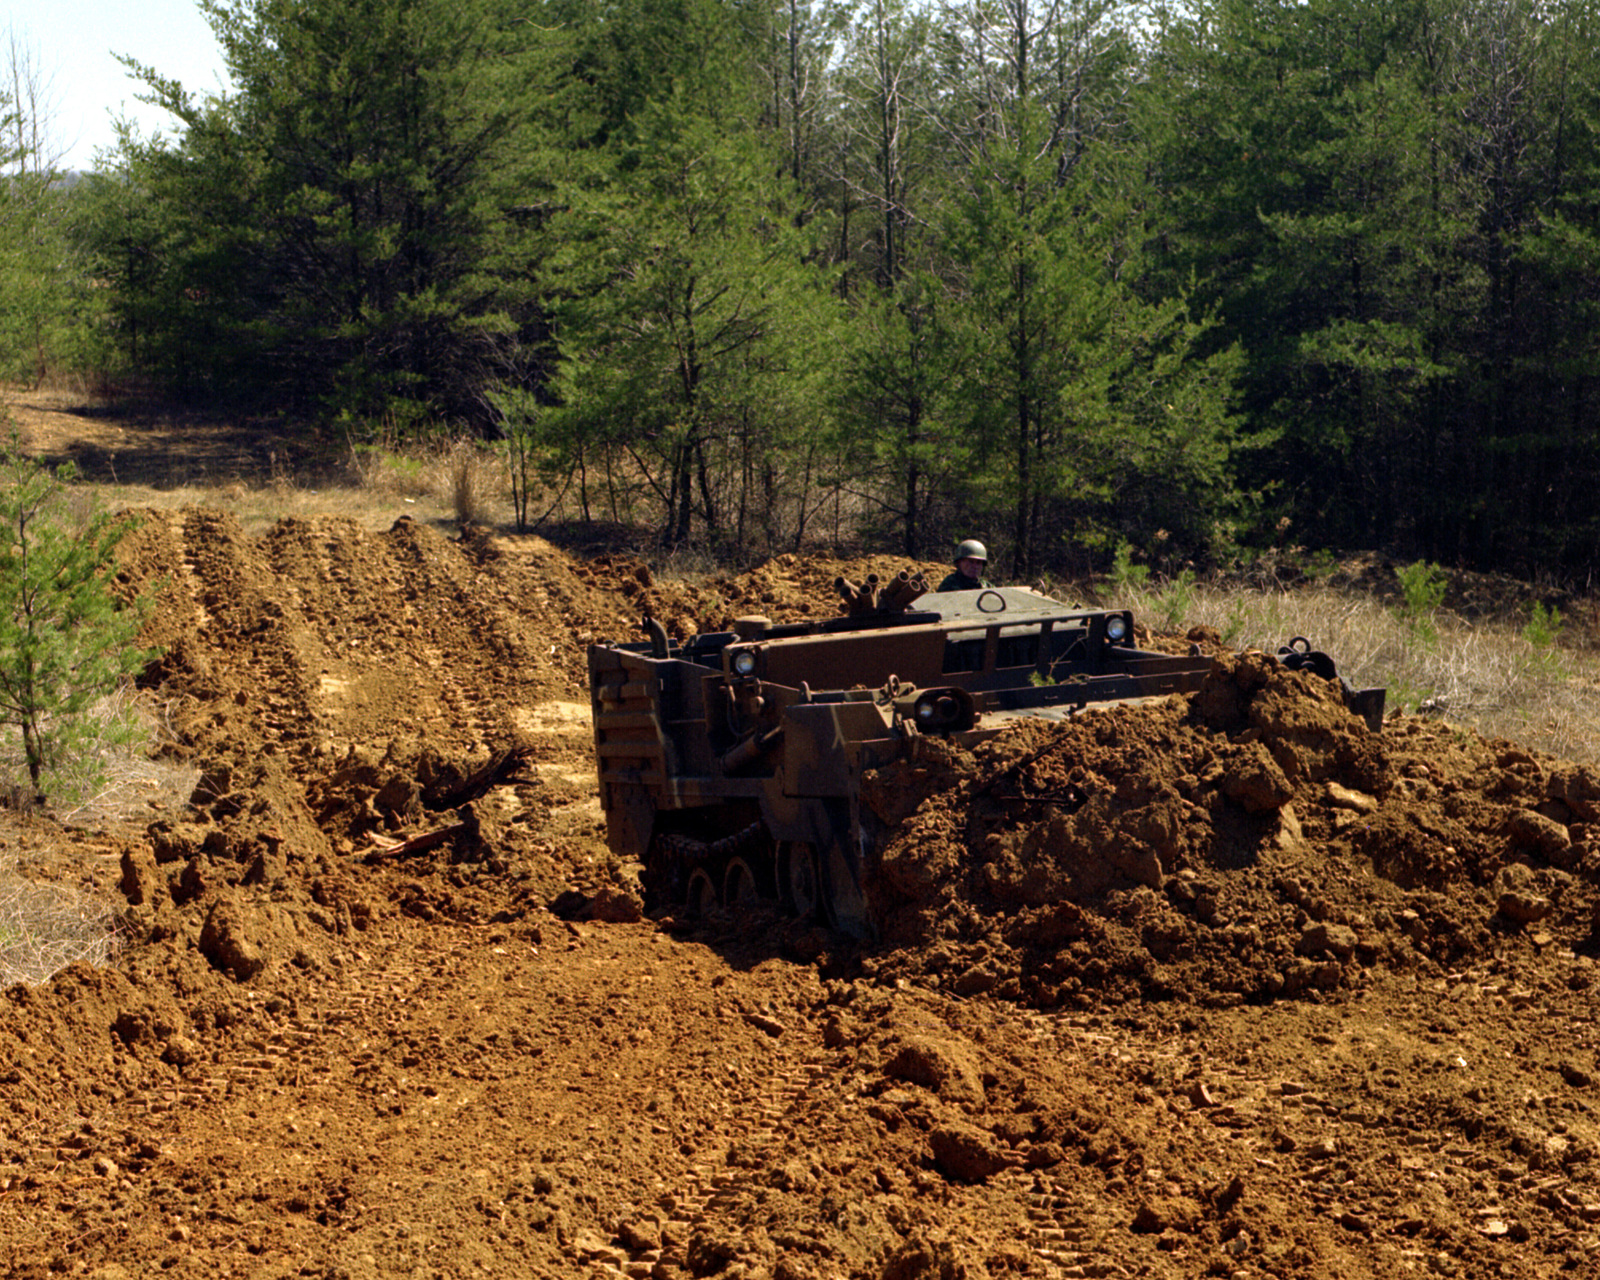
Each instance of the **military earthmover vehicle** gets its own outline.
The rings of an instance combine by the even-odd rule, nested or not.
[[[1137,649],[1131,612],[1074,608],[1022,587],[927,594],[925,581],[906,572],[888,582],[835,583],[847,612],[828,620],[775,624],[760,616],[736,619],[733,630],[672,642],[657,621],[645,619],[646,641],[591,645],[588,660],[600,792],[612,852],[642,862],[650,905],[673,904],[693,915],[721,906],[737,910],[763,900],[863,937],[872,934],[872,914],[863,888],[872,843],[858,799],[863,773],[903,757],[917,735],[943,735],[970,746],[1021,716],[1065,718],[1087,707],[1197,690],[1213,660]],[[1278,653],[1280,662],[1338,680],[1332,661],[1298,637]],[[1347,704],[1376,730],[1382,723],[1384,689],[1354,690],[1341,680]]]

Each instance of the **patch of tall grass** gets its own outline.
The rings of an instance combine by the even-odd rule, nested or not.
[[[1181,634],[1196,626],[1212,628],[1229,647],[1273,652],[1298,635],[1334,659],[1341,674],[1355,687],[1386,686],[1390,713],[1436,717],[1574,761],[1600,763],[1600,709],[1594,694],[1600,683],[1600,661],[1583,649],[1562,644],[1560,617],[1547,611],[1528,620],[1509,613],[1502,619],[1468,621],[1440,608],[1430,592],[1418,590],[1407,607],[1389,607],[1374,597],[1318,585],[1285,590],[1234,587],[1187,580],[1180,582],[1124,582],[1111,590],[1109,603],[1133,609],[1136,617],[1164,632]]]
[[[0,874],[0,989],[19,983],[40,984],[68,965],[80,962],[96,965],[109,964],[116,954],[120,941],[115,916],[107,903],[65,886],[32,881],[9,873]]]

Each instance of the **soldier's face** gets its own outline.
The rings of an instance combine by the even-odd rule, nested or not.
[[[957,568],[962,575],[975,580],[981,577],[986,562],[973,557],[964,557],[957,562]]]

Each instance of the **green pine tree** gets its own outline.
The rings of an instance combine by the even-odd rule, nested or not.
[[[667,547],[707,538],[742,547],[788,541],[815,511],[820,456],[835,438],[829,408],[830,379],[840,345],[834,335],[839,313],[828,270],[815,265],[823,220],[796,217],[796,190],[754,123],[755,83],[745,37],[730,14],[704,3],[692,5],[676,42],[696,55],[662,64],[645,100],[610,128],[596,166],[565,188],[562,213],[553,220],[552,274],[560,289],[550,311],[561,358],[554,407],[539,416],[539,445],[549,461],[582,477],[590,466],[641,478]]]
[[[73,477],[70,464],[51,472],[23,454],[17,433],[0,453],[0,723],[18,730],[30,786],[39,796],[63,766],[79,765],[79,783],[92,782],[102,772],[101,752],[125,727],[94,713],[97,704],[156,655],[133,644],[146,614],[142,602],[124,603],[109,588],[115,548],[127,527],[102,508],[76,521],[67,485]],[[66,779],[57,778],[57,789],[67,790]]]
[[[532,158],[546,49],[562,45],[505,0],[393,0],[201,0],[237,87],[231,94],[194,96],[152,67],[126,62],[184,127],[178,144],[125,148],[125,182],[141,187],[156,216],[108,224],[102,252],[115,271],[123,233],[140,228],[140,288],[162,331],[146,352],[181,390],[262,395],[355,418],[417,423],[434,418],[482,420],[484,385],[518,364],[518,340],[533,308],[527,265],[528,184],[512,189]]]

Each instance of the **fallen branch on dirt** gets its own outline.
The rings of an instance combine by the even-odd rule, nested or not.
[[[482,766],[467,777],[436,793],[424,796],[424,803],[428,809],[437,812],[457,808],[480,798],[496,786],[517,783],[538,783],[537,777],[523,775],[519,772],[531,755],[531,748],[516,747],[495,754]]]
[[[406,857],[431,851],[454,841],[458,836],[475,833],[477,829],[476,821],[463,821],[419,835],[398,843],[370,851],[363,860],[369,864]]]

